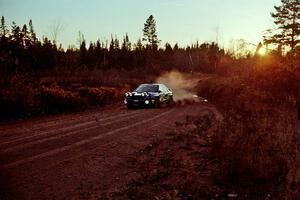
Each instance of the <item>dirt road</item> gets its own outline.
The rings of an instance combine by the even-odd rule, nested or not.
[[[0,127],[0,199],[95,199],[110,198],[110,194],[122,189],[131,178],[138,175],[128,167],[128,163],[135,153],[143,149],[159,138],[165,137],[165,134],[174,130],[175,124],[185,121],[187,116],[197,115],[202,112],[215,112],[213,107],[198,103],[193,105],[179,106],[171,108],[126,110],[124,106],[119,105],[95,111],[91,111],[78,114],[63,115],[30,120],[2,125]]]

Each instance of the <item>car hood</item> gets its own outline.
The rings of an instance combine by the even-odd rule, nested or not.
[[[136,91],[132,92],[132,95],[135,96],[142,96],[143,92],[134,92]],[[159,95],[158,92],[147,92],[147,94],[149,94],[151,96],[158,96]]]

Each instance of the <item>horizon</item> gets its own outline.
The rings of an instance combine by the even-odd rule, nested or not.
[[[111,35],[121,40],[127,32],[130,40],[133,44],[140,38],[142,38],[142,31],[144,23],[148,16],[152,14],[156,20],[158,37],[161,40],[160,47],[163,47],[165,43],[169,42],[172,46],[177,43],[182,47],[190,45],[198,40],[200,43],[207,42],[217,42],[222,48],[228,48],[231,41],[242,39],[249,43],[258,44],[262,39],[263,32],[267,29],[273,26],[273,21],[269,13],[273,11],[273,6],[279,4],[280,0],[267,0],[263,2],[256,0],[250,2],[245,0],[237,2],[233,0],[229,0],[226,2],[219,2],[216,0],[204,1],[200,2],[193,0],[184,1],[178,0],[171,1],[169,0],[146,2],[142,2],[135,0],[128,2],[124,0],[115,0],[107,2],[94,0],[89,1],[89,3],[83,3],[77,0],[51,1],[43,1],[25,0],[20,2],[17,0],[1,0],[0,5],[2,9],[1,15],[5,17],[7,27],[10,29],[13,20],[20,26],[27,23],[32,19],[35,31],[40,39],[44,36],[53,41],[53,30],[55,26],[60,26],[57,36],[57,45],[61,44],[65,50],[68,46],[79,47],[78,41],[77,43],[79,32],[83,33],[87,46],[91,42],[95,42],[99,39],[102,41],[110,41]],[[71,10],[69,3],[73,3]]]

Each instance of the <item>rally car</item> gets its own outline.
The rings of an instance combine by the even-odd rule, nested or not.
[[[159,107],[162,105],[172,105],[173,101],[173,94],[171,90],[163,84],[142,84],[136,88],[133,92],[129,92],[125,93],[124,102],[128,109],[135,107],[147,106],[148,107]]]

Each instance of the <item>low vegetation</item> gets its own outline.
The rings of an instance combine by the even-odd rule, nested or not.
[[[32,79],[27,76],[19,75],[15,75],[2,81],[2,86],[0,89],[0,110],[1,108],[0,120],[8,120],[26,118],[34,116],[54,114],[65,112],[72,112],[81,111],[88,108],[103,106],[114,103],[121,102],[125,92],[129,90],[131,86],[127,84],[119,85],[111,86],[83,85],[79,82],[75,83],[69,82],[60,82],[58,83],[54,80],[43,81],[43,79],[39,81],[36,79]]]
[[[300,195],[299,191],[300,185],[300,160],[298,146],[300,145],[299,134],[297,127],[297,110],[299,110],[298,96],[299,80],[299,69],[291,68],[276,63],[275,65],[264,68],[258,68],[251,70],[251,74],[242,73],[234,76],[218,77],[200,82],[198,90],[200,94],[219,107],[224,116],[224,122],[222,128],[213,136],[214,146],[211,153],[220,164],[217,173],[216,183],[228,188],[233,188],[239,193],[257,196],[253,199],[262,199],[266,192],[270,195],[272,199],[297,199]]]

